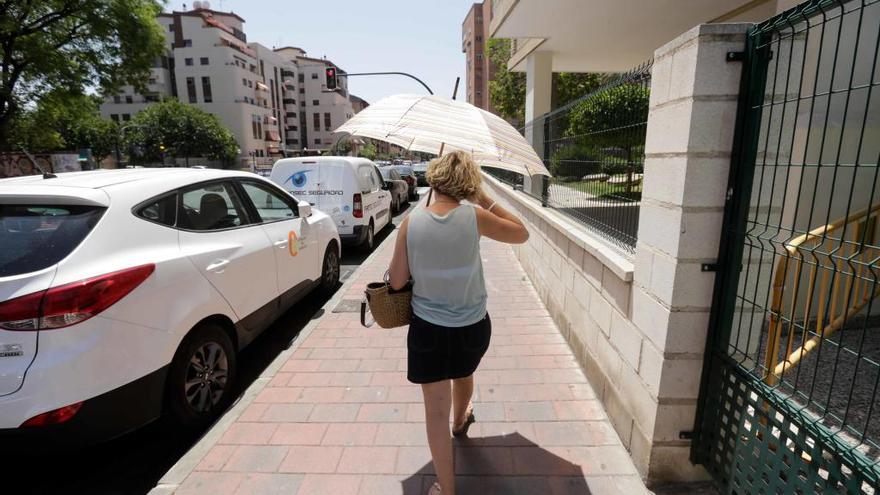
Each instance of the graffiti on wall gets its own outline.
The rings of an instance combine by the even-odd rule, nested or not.
[[[55,173],[74,171],[78,171],[82,169],[77,154],[59,153],[54,154],[40,154],[32,155],[37,164],[43,171]],[[23,153],[0,153],[0,178],[39,174],[40,170],[34,167],[30,159]]]

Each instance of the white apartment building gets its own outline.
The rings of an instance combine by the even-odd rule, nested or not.
[[[152,69],[147,92],[138,95],[131,87],[123,88],[121,94],[107,97],[101,107],[101,115],[123,124],[148,105],[164,98],[174,97],[185,103],[193,104],[217,116],[233,134],[239,146],[243,164],[271,161],[275,157],[301,154],[305,150],[326,149],[331,143],[331,132],[354,114],[349,101],[346,78],[339,78],[339,90],[325,93],[324,69],[332,62],[307,57],[304,50],[292,48],[274,50],[257,43],[248,43],[243,28],[244,19],[233,13],[217,12],[197,2],[195,10],[160,14],[158,20],[166,34],[167,52]]]

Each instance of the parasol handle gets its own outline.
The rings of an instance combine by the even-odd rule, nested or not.
[[[438,157],[443,155],[444,148],[445,146],[445,142],[442,142],[439,150]]]

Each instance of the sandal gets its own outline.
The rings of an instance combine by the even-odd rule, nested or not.
[[[467,436],[467,433],[471,424],[475,423],[475,417],[473,411],[473,407],[471,406],[470,410],[467,414],[466,420],[462,426],[458,429],[453,428],[452,433],[453,437],[462,437]]]
[[[441,485],[437,482],[434,482],[429,489],[428,494],[429,495],[439,495],[442,493],[442,489]]]

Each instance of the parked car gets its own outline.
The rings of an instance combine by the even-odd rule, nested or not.
[[[426,162],[421,162],[413,165],[413,173],[416,179],[417,186],[429,186],[426,178],[426,174],[428,163]]]
[[[400,175],[397,171],[389,168],[379,168],[380,172],[386,183],[390,184],[390,190],[392,194],[392,209],[395,213],[401,210],[401,204],[408,202],[409,194],[409,185]]]
[[[340,237],[344,243],[360,246],[370,252],[374,247],[375,233],[391,224],[391,213],[392,195],[377,166],[367,159],[342,156],[323,156],[281,159],[274,164],[270,179],[297,197],[308,201],[332,217],[337,227]]]
[[[239,351],[305,294],[314,289],[335,291],[339,277],[340,240],[330,217],[254,174],[212,169],[146,168],[64,173],[54,178],[31,176],[0,180],[0,343],[0,446],[106,440],[152,421],[165,412],[184,425],[207,425],[232,401]]]
[[[406,181],[409,187],[409,200],[412,201],[418,200],[419,196],[417,188],[416,179],[412,167],[408,165],[395,165],[390,168],[399,173],[402,178]]]

